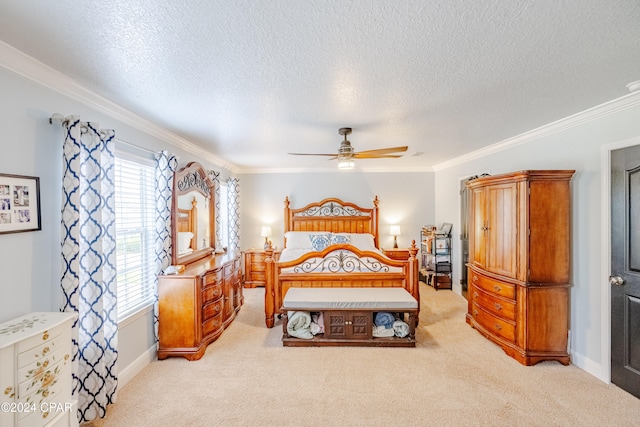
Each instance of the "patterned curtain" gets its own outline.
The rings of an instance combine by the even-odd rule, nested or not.
[[[117,376],[117,336],[114,189],[114,130],[100,130],[96,123],[81,122],[78,116],[69,116],[63,124],[66,131],[63,153],[62,250],[62,270],[61,285],[65,300],[62,311],[78,313],[78,317],[73,327],[73,395],[78,397],[78,415],[81,422],[88,421],[105,416],[107,405],[116,402]]]
[[[228,197],[229,231],[229,250],[231,251],[240,249],[240,223],[239,200],[240,193],[239,192],[239,180],[236,178],[228,178]]]
[[[220,190],[220,173],[212,170],[208,171],[209,178],[213,181],[214,185],[215,211],[215,237],[216,249],[220,248],[219,247],[219,242],[222,242],[222,228],[221,213]]]
[[[156,266],[156,274],[160,274],[171,262],[172,252],[171,229],[171,207],[173,188],[174,173],[177,167],[177,158],[166,151],[162,151],[156,154],[156,170],[155,174],[156,180],[156,235],[155,244]],[[154,329],[156,344],[158,341],[158,291],[157,280],[154,289]]]

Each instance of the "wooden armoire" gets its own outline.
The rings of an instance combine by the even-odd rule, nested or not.
[[[526,170],[506,174],[481,177],[466,183],[471,192],[469,235],[468,290],[468,307],[467,322],[483,335],[497,344],[510,356],[525,365],[532,365],[544,360],[555,360],[566,365],[570,362],[567,346],[568,339],[571,247],[570,248],[571,210],[570,182],[575,170]]]

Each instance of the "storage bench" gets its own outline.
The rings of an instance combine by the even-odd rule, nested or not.
[[[416,299],[403,288],[296,288],[288,288],[281,308],[283,315],[283,335],[282,340],[284,346],[363,346],[406,347],[415,347],[415,329],[417,325],[419,308]],[[319,334],[310,339],[298,338],[289,335],[287,327],[289,311],[323,312],[325,334]],[[374,314],[381,311],[396,313],[409,325],[409,334],[405,337],[373,337]]]

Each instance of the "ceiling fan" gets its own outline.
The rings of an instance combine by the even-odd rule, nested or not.
[[[352,133],[352,129],[347,127],[339,129],[338,133],[344,136],[344,140],[341,142],[337,153],[330,154],[318,153],[287,153],[293,155],[322,156],[327,156],[331,158],[329,160],[338,159],[338,167],[342,169],[350,169],[354,167],[355,163],[353,159],[398,158],[402,156],[402,155],[393,154],[407,151],[408,146],[403,146],[378,149],[355,152],[346,136]]]

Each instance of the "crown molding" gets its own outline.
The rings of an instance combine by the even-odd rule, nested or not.
[[[301,174],[324,173],[343,173],[345,174],[362,172],[367,173],[414,173],[435,172],[431,167],[405,168],[361,168],[357,166],[353,169],[349,170],[341,170],[336,167],[310,168],[254,168],[238,169],[237,174]]]
[[[494,154],[498,152],[512,148],[518,145],[524,144],[582,125],[606,116],[640,105],[640,92],[634,92],[556,121],[507,139],[433,166],[433,171],[438,171]]]
[[[4,42],[0,41],[0,66],[9,70],[21,76],[88,106],[104,114],[143,132],[166,142],[171,145],[208,161],[220,167],[235,173],[239,170],[236,166],[216,156],[187,140],[169,131],[94,93],[58,71],[38,61]]]

